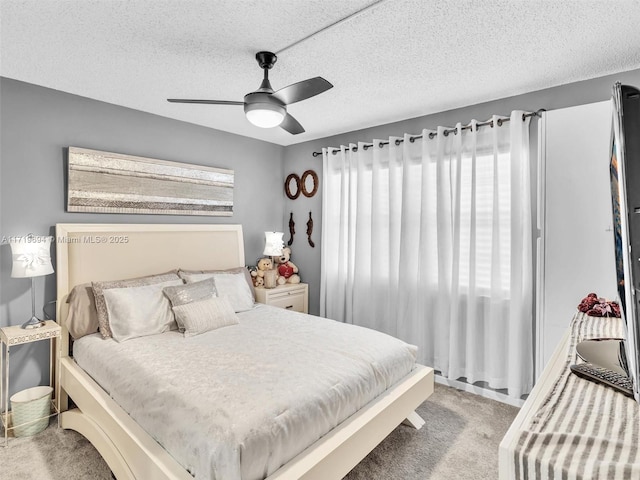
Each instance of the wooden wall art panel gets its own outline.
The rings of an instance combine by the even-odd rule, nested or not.
[[[76,212],[194,215],[230,216],[233,212],[234,171],[229,170],[86,149],[75,147],[69,147],[68,164],[67,211]]]

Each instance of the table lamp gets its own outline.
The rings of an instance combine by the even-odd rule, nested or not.
[[[275,288],[277,285],[277,270],[275,267],[275,257],[281,256],[284,247],[283,232],[265,232],[265,247],[262,255],[270,256],[272,260],[272,269],[265,271],[264,280],[264,288]]]
[[[11,277],[16,278],[31,278],[32,317],[26,322],[22,324],[22,328],[29,329],[37,328],[45,325],[45,322],[37,317],[35,313],[35,277],[51,274],[54,270],[51,262],[50,249],[52,237],[48,236],[36,236],[29,234],[30,235],[19,237],[12,237],[9,242],[12,252],[12,268]]]

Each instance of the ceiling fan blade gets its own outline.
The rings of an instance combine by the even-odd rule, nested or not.
[[[244,105],[244,102],[232,101],[210,100],[186,99],[167,99],[168,102],[176,103],[199,104],[206,104],[227,105]]]
[[[277,97],[286,105],[310,98],[324,92],[334,86],[322,77],[314,77],[282,88],[273,93],[273,96]]]
[[[294,135],[299,134],[305,132],[305,130],[302,126],[294,117],[287,113],[283,121],[280,125],[281,128]]]

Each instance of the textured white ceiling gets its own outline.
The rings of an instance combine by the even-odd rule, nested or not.
[[[640,67],[640,1],[603,0],[496,0],[321,0],[0,0],[0,75],[91,98],[284,145],[432,113]],[[319,75],[333,83],[334,89],[288,108],[307,131],[294,137],[280,129],[261,129],[250,124],[239,106],[185,105],[169,104],[165,98],[198,98],[242,101],[243,95],[258,88],[263,74],[253,57],[258,50],[279,51],[317,31],[365,8],[363,12],[280,53],[270,77],[274,89]]]

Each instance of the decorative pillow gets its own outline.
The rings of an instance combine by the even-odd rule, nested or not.
[[[173,307],[173,311],[176,317],[178,323],[184,325],[184,334],[186,337],[200,334],[212,330],[231,325],[238,324],[239,320],[227,298],[223,297],[211,297],[211,298],[180,305]]]
[[[138,337],[162,333],[171,329],[177,329],[176,323],[169,301],[163,293],[163,287],[180,285],[183,280],[179,279],[155,284],[136,287],[114,288],[103,290],[103,296],[108,314],[110,328],[113,339],[119,342]]]
[[[248,269],[244,267],[236,267],[231,269],[221,270],[186,270],[180,269],[177,274],[183,278],[195,274],[213,274],[238,273],[242,272],[247,283],[250,289],[253,300],[255,301],[255,291],[253,281],[250,273]]]
[[[197,301],[208,299],[217,295],[214,280],[212,277],[198,282],[174,286],[165,287],[163,291],[171,303],[172,306],[175,307]],[[181,332],[185,332],[185,327],[180,323],[180,318],[176,317],[178,328]]]
[[[111,333],[107,309],[104,299],[103,292],[108,289],[117,288],[125,288],[142,286],[180,279],[177,274],[177,270],[174,270],[161,274],[152,275],[144,277],[122,280],[99,282],[92,282],[93,294],[94,294],[100,332],[104,338],[111,338]]]
[[[231,305],[235,312],[239,312],[252,309],[254,305],[254,299],[247,283],[243,272],[231,273],[202,273],[188,274],[180,272],[181,276],[188,284],[197,282],[209,278],[213,278],[215,285],[218,297],[227,297]]]
[[[67,319],[67,327],[73,339],[78,339],[84,336],[97,332],[99,327],[97,312],[91,283],[87,283],[75,286],[67,297],[67,301],[69,308]]]

